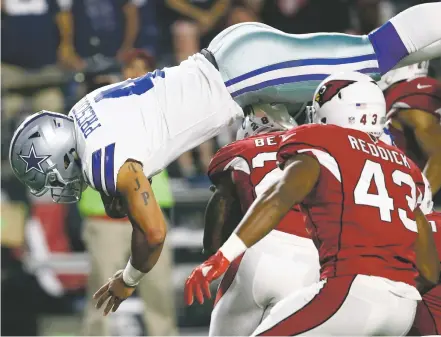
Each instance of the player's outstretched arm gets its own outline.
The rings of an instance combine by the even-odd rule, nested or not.
[[[156,263],[160,255],[166,234],[166,223],[161,210],[155,198],[148,178],[144,175],[141,163],[134,161],[127,161],[119,170],[117,181],[117,190],[122,196],[133,228],[131,249],[132,249],[131,263],[134,268],[142,273],[146,273],[151,270]],[[128,280],[130,285],[135,282]]]
[[[320,165],[315,158],[299,153],[286,162],[283,178],[258,197],[250,207],[236,230],[215,254],[192,272],[185,284],[184,295],[187,305],[191,305],[196,297],[199,303],[204,303],[204,297],[211,297],[209,283],[223,274],[228,268],[231,262],[271,231],[294,205],[303,201],[315,187],[320,175]]]
[[[402,124],[413,130],[417,142],[427,159],[427,163],[424,169],[424,173],[430,184],[433,196],[441,189],[441,126],[437,117],[425,111],[413,109],[400,110],[396,117],[400,122]]]
[[[118,173],[116,187],[121,196],[123,201],[133,228],[132,236],[131,249],[132,255],[125,269],[116,272],[114,276],[95,293],[93,298],[97,300],[96,308],[99,309],[107,302],[104,311],[104,315],[117,310],[120,304],[134,292],[135,288],[141,279],[147,272],[151,270],[158,260],[161,253],[166,234],[166,223],[160,208],[155,199],[149,180],[143,173],[142,166],[139,162],[128,160],[124,164],[120,169]]]
[[[286,161],[282,179],[272,186],[265,192],[252,204],[235,232],[239,239],[248,247],[252,246],[277,226],[277,225],[293,206],[302,202],[309,194],[313,189],[317,182],[320,174],[320,164],[315,158],[304,154],[299,154]]]
[[[235,187],[232,181],[231,174],[228,170],[225,173],[218,177],[216,185],[212,187],[213,194],[208,202],[205,213],[205,220],[203,244],[204,252],[205,255],[209,256],[213,254],[220,248],[224,241],[232,232],[238,224],[241,218],[235,219],[233,214],[236,209],[235,205],[240,205],[235,191]]]
[[[431,226],[428,222],[420,208],[416,207],[415,214],[417,224],[418,236],[415,247],[417,259],[417,265],[420,275],[418,282],[418,289],[423,293],[438,283],[440,272],[440,264]]]

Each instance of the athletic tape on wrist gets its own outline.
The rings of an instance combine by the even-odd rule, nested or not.
[[[143,276],[146,274],[134,268],[129,260],[123,272],[123,281],[129,286],[133,286],[131,287],[138,285]]]
[[[231,262],[232,261],[246,251],[247,247],[239,237],[238,237],[234,232],[222,246],[220,249],[219,249],[227,260]]]

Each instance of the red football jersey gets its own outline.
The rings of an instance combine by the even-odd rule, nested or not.
[[[441,334],[441,284],[440,284],[428,292],[423,297],[423,301],[419,302],[414,324],[413,326],[420,335],[437,335]],[[434,232],[435,243],[437,248],[440,261],[441,259],[441,213],[435,212],[427,216],[427,218],[431,224]]]
[[[315,157],[321,165],[321,173],[316,187],[300,206],[307,215],[307,226],[319,251],[322,278],[347,275],[361,274],[378,276],[415,285],[416,269],[416,257],[413,246],[417,236],[417,228],[413,212],[425,190],[422,174],[415,164],[398,149],[383,143],[363,132],[331,125],[310,124],[285,132],[278,154],[278,159],[281,163],[296,154],[303,153]]]
[[[427,77],[419,77],[411,80],[400,82],[385,91],[386,105],[388,113],[387,115],[388,119],[393,118],[400,109],[415,109],[424,111],[432,114],[441,120],[441,83],[433,78]],[[396,145],[405,152],[408,157],[410,158],[422,169],[425,165],[426,161],[421,151],[414,138],[413,134],[406,134],[390,125],[388,126]]]
[[[217,175],[228,171],[232,172],[233,178],[240,201],[242,210],[245,213],[258,195],[263,192],[276,181],[281,178],[283,172],[278,168],[276,160],[277,153],[283,132],[274,132],[243,139],[225,146],[218,151],[212,159],[209,165],[208,174],[212,182],[215,183]],[[287,214],[276,228],[277,230],[303,237],[309,237],[305,225],[304,216],[296,206]]]

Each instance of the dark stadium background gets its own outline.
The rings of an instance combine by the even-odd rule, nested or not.
[[[119,77],[121,68],[133,54],[132,48],[153,68],[173,65],[205,46],[221,30],[232,24],[248,21],[260,21],[289,33],[344,32],[355,34],[368,33],[396,13],[411,5],[427,1],[398,0],[394,1],[364,0],[177,0],[1,0],[2,111],[1,120],[2,169],[1,174],[2,215],[1,304],[1,335],[77,335],[81,333],[81,322],[85,301],[85,284],[88,272],[88,257],[82,238],[82,218],[76,205],[54,205],[47,199],[37,200],[30,198],[26,190],[12,175],[7,158],[12,132],[28,113],[43,107],[66,113],[82,95]],[[203,260],[201,249],[204,206],[210,195],[208,181],[204,174],[211,154],[219,147],[234,139],[234,130],[226,130],[223,134],[202,147],[191,152],[168,168],[169,180],[175,203],[165,210],[171,221],[168,239],[174,255],[173,278],[174,291],[170,294],[175,300],[180,334],[207,334],[212,303],[188,308],[184,307],[182,290],[185,279],[194,266]],[[149,334],[149,327],[143,327],[138,309],[113,316],[112,334]],[[440,77],[441,62],[436,60],[431,63],[431,74]],[[71,48],[59,42],[73,33]],[[191,11],[183,13],[178,2],[192,7]],[[135,34],[133,39],[125,39],[127,32]],[[141,301],[135,299],[133,308],[137,308]],[[299,123],[304,122],[304,116],[299,116]],[[138,20],[137,30],[132,24]]]

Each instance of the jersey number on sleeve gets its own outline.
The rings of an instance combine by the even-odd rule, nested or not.
[[[389,195],[386,186],[384,174],[379,163],[367,160],[364,166],[358,182],[354,190],[354,204],[371,206],[378,208],[381,221],[392,222],[391,213],[394,209],[394,200]],[[411,196],[406,195],[406,199],[410,210],[414,210],[417,204],[416,187],[415,183],[410,175],[396,169],[392,174],[392,179],[395,184],[399,186],[408,185],[411,189]],[[412,220],[407,217],[407,211],[403,209],[399,208],[397,210],[399,218],[405,227],[410,231],[417,232],[417,226],[416,221]],[[369,193],[368,191],[372,181],[376,187],[378,193]]]
[[[276,181],[280,178],[282,174],[282,170],[277,167],[276,168],[267,173],[262,179],[255,187],[256,196],[258,196],[266,190]],[[265,162],[272,161],[276,161],[277,156],[277,152],[262,152],[255,156],[252,160],[252,168],[261,168],[265,166]]]
[[[155,71],[134,79],[129,79],[100,92],[96,95],[94,99],[96,103],[104,99],[116,98],[125,97],[131,95],[141,95],[145,93],[154,87],[152,79],[159,77],[165,78],[165,73],[161,70],[155,70]]]

